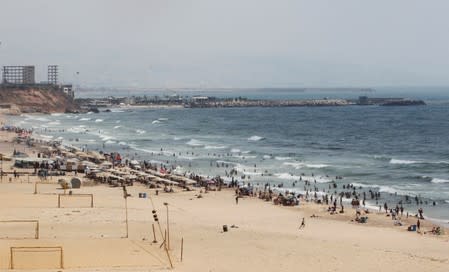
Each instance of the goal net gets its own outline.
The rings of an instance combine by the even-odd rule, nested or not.
[[[83,208],[88,207],[93,208],[94,204],[93,205],[94,198],[93,194],[58,194],[58,208]]]
[[[0,220],[0,239],[39,239],[39,220]]]
[[[63,248],[60,246],[42,247],[36,246],[31,247],[10,247],[10,269],[45,269],[64,268],[63,257]]]

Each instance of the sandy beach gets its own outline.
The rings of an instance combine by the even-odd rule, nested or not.
[[[347,206],[344,214],[329,215],[327,206],[301,201],[299,206],[284,207],[253,197],[241,197],[236,205],[234,189],[226,189],[204,193],[201,187],[188,192],[174,186],[175,193],[159,192],[137,183],[126,188],[130,195],[127,199],[130,237],[126,238],[125,205],[122,187],[110,187],[106,184],[93,185],[81,174],[77,174],[83,183],[80,189],[71,189],[73,194],[90,194],[94,196],[92,209],[88,198],[62,197],[61,208],[58,208],[58,194],[65,194],[56,177],[50,177],[42,183],[37,176],[30,176],[24,173],[15,179],[12,174],[2,178],[0,185],[0,220],[39,220],[39,239],[35,239],[34,225],[30,223],[0,223],[0,271],[8,270],[11,266],[11,247],[63,247],[63,266],[65,271],[291,271],[410,271],[449,271],[449,238],[447,230],[441,235],[424,234],[432,229],[432,223],[422,220],[421,232],[407,232],[407,226],[416,223],[416,218],[402,219],[404,226],[393,226],[393,221],[383,213],[368,213],[369,220],[365,225],[353,221],[356,211]],[[14,253],[14,268],[18,270],[37,269],[44,271],[59,271],[60,262],[59,252]],[[15,133],[0,131],[0,153],[10,156],[14,149],[24,151],[31,156],[36,157],[37,152],[30,148],[11,143]],[[170,263],[162,242],[162,234],[167,228],[167,213],[169,220],[169,254],[174,268],[170,269]],[[12,161],[3,161],[3,171],[13,171]],[[153,220],[152,209],[157,211],[160,227]],[[157,242],[153,241],[153,223]],[[139,198],[139,193],[146,193],[146,198]],[[181,262],[181,241],[184,242]],[[299,228],[304,217],[305,227]],[[32,171],[17,168],[18,172]]]

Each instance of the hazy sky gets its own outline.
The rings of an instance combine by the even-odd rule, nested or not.
[[[59,64],[63,70],[63,79],[86,86],[149,87],[283,87],[413,85],[449,85],[449,1],[445,0],[273,0],[120,0],[0,0],[0,65],[21,65],[32,64],[38,66],[38,80],[46,80],[46,65]]]

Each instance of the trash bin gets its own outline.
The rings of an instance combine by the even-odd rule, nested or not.
[[[223,225],[223,232],[227,232],[228,230],[228,226],[227,225]]]

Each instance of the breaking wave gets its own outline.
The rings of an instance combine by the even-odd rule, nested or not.
[[[255,135],[250,137],[246,140],[251,141],[260,141],[265,139],[266,138],[259,136]]]

